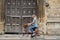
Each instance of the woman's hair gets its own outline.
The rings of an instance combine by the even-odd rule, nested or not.
[[[36,17],[38,17],[34,14],[31,16]]]

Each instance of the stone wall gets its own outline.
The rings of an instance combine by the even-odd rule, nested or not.
[[[60,34],[60,30],[59,32],[60,28],[60,0],[46,0],[46,3],[50,6],[46,7],[45,11],[46,9],[45,13],[47,16],[47,29],[49,34]]]

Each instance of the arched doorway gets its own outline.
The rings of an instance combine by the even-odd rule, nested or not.
[[[4,17],[5,21],[5,25],[4,29],[6,29],[3,31],[7,32],[11,32],[12,33],[13,32],[18,33],[22,32],[22,25],[24,21],[25,20],[27,20],[28,18],[28,23],[30,19],[31,21],[31,16],[32,14],[36,14],[38,16],[38,20],[39,18],[43,18],[45,14],[44,13],[44,0],[5,0],[3,3],[7,4],[5,5],[4,6],[4,7],[6,11],[4,11],[5,15],[5,19]],[[25,21],[26,23],[27,21]],[[40,20],[39,19],[39,21],[40,21]],[[3,25],[4,25],[4,24],[3,23]]]

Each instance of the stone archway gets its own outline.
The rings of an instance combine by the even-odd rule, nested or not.
[[[4,19],[5,15],[5,0],[0,0],[0,33],[4,33],[4,21],[5,17]]]

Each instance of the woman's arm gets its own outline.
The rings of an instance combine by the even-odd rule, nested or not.
[[[33,25],[34,24],[34,20],[30,23],[27,24],[29,25]]]

